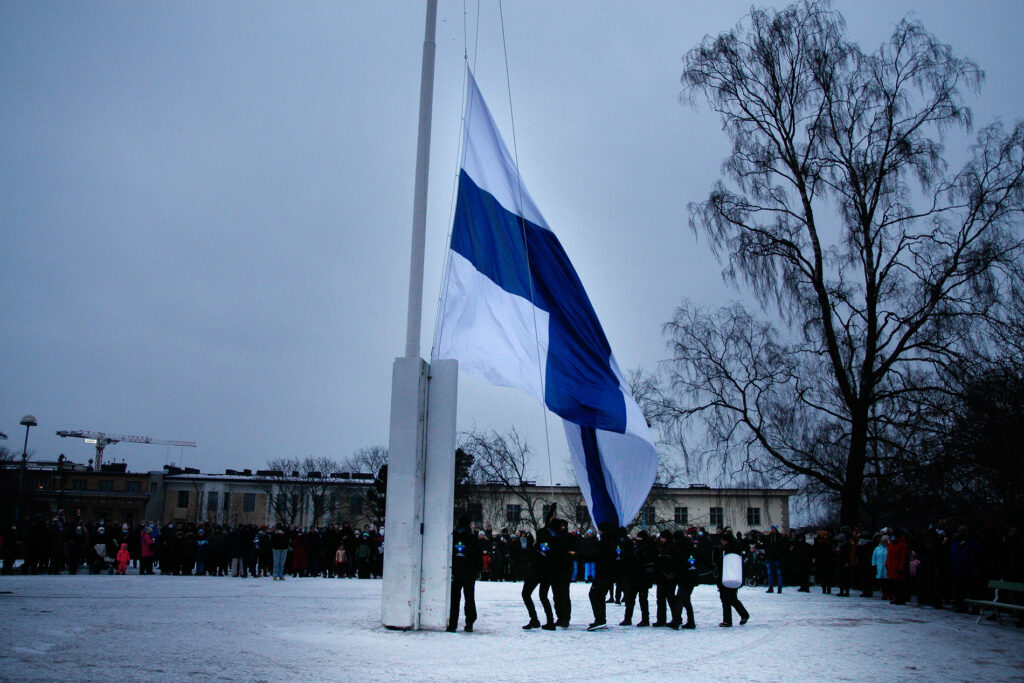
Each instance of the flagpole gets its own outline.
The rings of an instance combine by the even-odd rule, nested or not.
[[[457,395],[457,361],[449,359],[428,363],[420,357],[419,348],[421,321],[430,138],[434,71],[437,0],[427,0],[426,32],[423,47],[410,274],[408,320],[405,356],[394,361],[393,370],[385,519],[386,524],[381,621],[386,628],[444,630],[449,618],[452,516],[455,473],[454,461]]]
[[[431,130],[434,71],[436,44],[435,40],[436,30],[437,0],[427,0],[426,30],[423,47],[415,183],[407,325],[405,358],[418,358],[421,331],[422,303],[428,180]]]

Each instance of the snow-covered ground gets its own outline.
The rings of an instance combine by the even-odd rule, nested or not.
[[[310,680],[463,681],[740,680],[973,681],[1024,680],[1024,630],[959,614],[874,600],[797,593],[765,594],[764,589],[742,588],[739,596],[753,616],[747,625],[719,629],[721,610],[714,586],[700,586],[693,595],[698,628],[694,631],[611,626],[609,630],[590,633],[584,629],[592,617],[584,583],[572,585],[573,623],[567,631],[520,630],[527,618],[516,583],[477,583],[478,619],[474,633],[396,632],[383,629],[379,624],[381,582],[370,580],[289,579],[285,581],[204,577],[63,575],[0,577],[0,680]],[[609,604],[608,623],[621,621],[623,607]]]

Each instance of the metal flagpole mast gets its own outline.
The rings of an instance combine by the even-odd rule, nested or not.
[[[418,357],[421,327],[427,197],[431,132],[433,87],[436,44],[435,40],[436,30],[437,0],[427,0],[426,27],[422,58],[420,101],[413,216],[406,346],[405,358]]]

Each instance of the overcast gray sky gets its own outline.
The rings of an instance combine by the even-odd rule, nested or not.
[[[404,353],[409,251],[424,9],[420,2],[7,2],[0,3],[0,426],[20,452],[25,413],[38,417],[28,445],[38,459],[88,460],[93,447],[55,436],[56,429],[83,429],[199,442],[198,450],[117,444],[105,456],[142,471],[181,461],[206,471],[261,466],[271,457],[315,455],[343,459],[360,447],[387,444],[392,361]],[[484,0],[477,25],[475,2],[469,7],[469,53],[481,88],[510,146],[509,89],[523,180],[576,266],[623,369],[653,368],[666,354],[660,328],[683,296],[713,306],[740,296],[722,285],[719,265],[687,226],[687,203],[705,197],[729,147],[718,120],[709,110],[679,104],[681,57],[703,37],[732,27],[750,7],[747,2],[506,2],[503,8],[510,80],[507,84],[497,3]],[[999,117],[1010,123],[1024,112],[1023,2],[837,2],[853,37],[866,48],[878,45],[911,10],[936,35],[979,63],[989,76],[980,98],[972,101],[977,126]],[[428,357],[457,174],[464,40],[463,2],[439,0],[422,355]],[[533,399],[462,376],[458,429],[519,429],[538,454],[537,479],[547,481],[543,412]],[[565,481],[566,448],[559,420],[548,420],[555,481]]]

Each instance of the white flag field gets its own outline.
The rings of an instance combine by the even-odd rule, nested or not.
[[[471,73],[468,77],[462,162],[441,314],[435,332],[434,359],[457,359],[462,369],[495,385],[517,388],[530,394],[562,419],[576,476],[595,523],[610,522],[618,526],[628,526],[642,507],[657,473],[657,454],[646,420],[630,392],[583,285],[558,240],[529,195]]]

